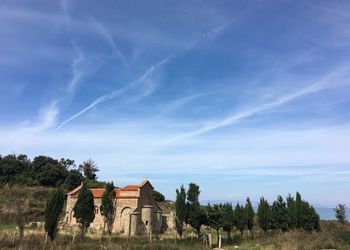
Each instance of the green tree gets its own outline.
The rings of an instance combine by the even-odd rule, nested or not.
[[[228,241],[231,241],[231,232],[233,228],[234,224],[234,212],[232,206],[233,205],[229,203],[225,203],[222,208],[222,227],[223,229],[227,234]]]
[[[78,186],[84,181],[84,177],[83,176],[78,170],[74,169],[73,169],[71,170],[70,170],[68,175],[66,179],[65,180],[64,185],[66,189],[70,191],[77,187]]]
[[[335,216],[340,223],[345,224],[346,220],[346,205],[344,204],[338,204],[336,208],[334,208],[335,214]]]
[[[297,224],[297,216],[296,203],[293,197],[289,194],[286,200],[287,201],[288,217],[288,226],[291,230],[292,229],[296,228]]]
[[[198,239],[200,236],[200,231],[203,224],[204,226],[207,222],[207,217],[206,212],[199,204],[195,203],[188,207],[188,222],[196,231]]]
[[[48,163],[41,169],[40,173],[37,174],[37,179],[40,185],[47,186],[57,187],[64,183],[64,182],[69,174],[69,172],[62,165],[58,164],[52,164]]]
[[[109,235],[111,235],[115,218],[115,205],[114,207],[116,197],[115,188],[113,182],[107,184],[101,200],[101,204],[100,209],[102,216],[104,216],[104,222],[106,226],[107,224],[107,228]]]
[[[182,239],[183,231],[183,227],[188,211],[188,207],[186,201],[186,193],[185,189],[183,185],[182,186],[181,184],[180,189],[176,189],[176,199],[175,204],[176,222],[175,220],[176,228],[177,232],[180,236]]]
[[[69,174],[69,172],[66,167],[67,166],[63,165],[57,160],[47,156],[39,156],[35,157],[31,164],[31,170],[33,178],[37,180],[40,185],[47,186],[57,187],[64,183],[65,180]]]
[[[286,204],[283,199],[282,196],[278,196],[276,201],[273,203],[272,208],[271,210],[272,214],[271,224],[273,229],[281,230],[284,232],[288,230],[288,211],[286,205]]]
[[[295,203],[296,215],[296,228],[301,229],[303,229],[309,231],[315,230],[319,231],[320,229],[320,218],[315,209],[307,202],[303,200],[302,200],[301,196],[299,192],[297,192],[296,195]]]
[[[19,176],[25,174],[29,177],[30,162],[27,158],[27,156],[25,155],[19,155],[17,156],[13,154],[9,154],[11,155],[4,156],[0,161],[0,183],[13,185],[11,184],[18,184],[16,180],[17,180]]]
[[[77,201],[73,209],[74,215],[75,219],[76,218],[77,222],[81,224],[81,237],[82,239],[88,227],[89,227],[91,222],[94,220],[95,216],[95,210],[94,201],[92,193],[87,187],[87,186],[86,182],[84,182],[80,191],[78,197]]]
[[[304,218],[303,211],[303,204],[300,193],[298,192],[296,192],[295,206],[296,208],[296,228],[298,228],[298,229],[303,227],[303,220],[304,222],[303,216]]]
[[[241,235],[243,235],[243,232],[246,227],[247,223],[247,214],[245,208],[238,203],[237,202],[234,212],[234,224],[236,228],[240,231]]]
[[[67,159],[61,158],[60,163],[60,164],[66,168],[67,169],[71,168],[75,168],[76,167],[75,162],[74,160]]]
[[[271,225],[271,209],[269,204],[267,200],[266,201],[263,197],[259,199],[261,200],[260,201],[258,205],[257,215],[259,227],[265,232],[266,232],[270,229]]]
[[[205,224],[206,222],[206,214],[204,210],[201,207],[199,203],[199,199],[200,191],[199,186],[194,183],[190,183],[189,186],[187,193],[187,203],[188,211],[186,220],[196,231],[198,239],[200,236],[200,232],[201,226]]]
[[[155,200],[155,201],[160,202],[164,202],[165,200],[165,196],[161,193],[155,190],[153,190],[153,196]]]
[[[62,213],[65,199],[65,195],[62,189],[60,188],[59,188],[50,195],[48,199],[46,204],[45,215],[45,230],[52,241],[54,240],[56,235],[60,214]]]
[[[88,159],[88,160],[83,162],[83,164],[79,165],[78,170],[82,172],[87,179],[91,180],[95,180],[97,179],[97,175],[96,174],[99,170],[96,164],[92,159]]]
[[[303,215],[304,213],[303,220],[303,229],[309,231],[315,230],[319,231],[320,230],[319,217],[315,210],[312,206],[310,206],[308,202],[303,201],[302,205],[303,209]]]
[[[199,201],[200,190],[199,186],[194,183],[190,183],[189,186],[187,193],[187,201],[190,203],[198,203]]]
[[[311,207],[312,213],[313,226],[314,230],[319,231],[320,231],[321,227],[320,229],[320,217],[319,215],[313,207]]]
[[[247,198],[246,202],[245,211],[246,209],[247,223],[247,227],[250,232],[251,234],[252,232],[252,231],[254,224],[254,210],[252,206],[251,202],[249,198]]]
[[[207,222],[210,227],[216,230],[217,236],[217,243],[219,240],[219,231],[220,229],[223,225],[222,205],[223,204],[215,204],[212,206],[209,204],[208,203],[207,210],[208,221]]]

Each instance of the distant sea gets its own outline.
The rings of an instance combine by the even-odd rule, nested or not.
[[[315,207],[315,209],[319,215],[321,220],[336,220],[335,215],[334,208],[321,208]],[[347,217],[347,219],[349,219],[350,213],[350,208],[348,208],[346,213]]]

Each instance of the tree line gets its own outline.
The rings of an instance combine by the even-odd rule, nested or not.
[[[290,195],[284,200],[282,196],[278,196],[276,200],[270,205],[266,199],[261,197],[256,214],[248,197],[245,204],[237,203],[234,209],[231,203],[209,204],[206,206],[201,206],[199,202],[200,191],[199,186],[194,183],[190,183],[187,192],[182,184],[176,191],[175,211],[176,229],[178,234],[182,237],[185,223],[189,225],[197,232],[197,236],[200,237],[200,231],[202,226],[208,226],[216,230],[218,236],[220,228],[227,233],[229,241],[231,237],[231,233],[235,228],[242,236],[246,229],[251,235],[256,224],[263,232],[280,231],[284,232],[293,229],[301,229],[309,231],[320,230],[320,217],[312,206],[307,202],[302,199],[300,193],[297,192],[295,198]]]
[[[96,174],[99,170],[95,162],[90,159],[85,161],[77,166],[74,160],[61,158],[60,160],[47,156],[40,155],[31,160],[24,154],[14,155],[16,154],[11,154],[4,156],[0,156],[0,186],[8,185],[11,186],[15,185],[28,186],[41,186],[56,187],[63,186],[66,190],[71,190],[78,186],[83,180],[88,180],[97,182],[97,176]],[[102,183],[104,187],[106,183]]]
[[[290,195],[284,200],[282,196],[278,196],[276,200],[270,205],[267,200],[262,197],[258,205],[256,214],[248,197],[245,204],[237,203],[234,209],[231,203],[222,203],[204,206],[200,205],[199,200],[200,190],[199,186],[194,183],[190,183],[187,192],[182,184],[176,191],[175,212],[176,231],[182,239],[185,224],[190,225],[196,232],[199,239],[202,226],[208,226],[217,231],[217,236],[219,239],[219,230],[221,229],[226,232],[228,241],[231,241],[231,234],[235,229],[243,236],[245,229],[252,236],[254,227],[258,227],[262,231],[266,233],[271,232],[285,232],[292,229],[311,231],[320,231],[320,218],[313,207],[307,202],[302,199],[300,193],[297,191],[295,198]],[[81,239],[95,217],[95,206],[93,196],[85,180],[79,193],[77,201],[73,209],[74,216],[80,225],[81,233]],[[65,196],[62,188],[58,188],[50,196],[47,202],[45,213],[45,229],[52,242],[56,235],[60,214],[62,213]],[[106,184],[101,203],[100,208],[108,234],[111,236],[115,217],[115,187],[112,182]],[[341,213],[343,221],[338,220],[345,224],[345,206],[338,206],[335,210],[337,215]],[[163,200],[164,196],[158,192],[157,193]]]

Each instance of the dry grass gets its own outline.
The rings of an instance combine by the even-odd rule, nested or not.
[[[42,221],[43,219],[46,201],[49,194],[53,189],[52,188],[38,187],[30,187],[26,188],[20,187],[13,187],[9,188],[0,188],[0,224],[10,224],[14,222],[13,215],[15,205],[18,200],[21,205],[23,212],[27,222],[32,221]]]
[[[285,233],[277,233],[263,234],[258,231],[254,232],[254,238],[246,234],[241,238],[235,231],[232,236],[234,242],[228,243],[223,233],[223,249],[237,249],[233,246],[238,245],[240,249],[244,249],[292,250],[331,249],[350,249],[350,225],[342,225],[336,222],[325,222],[321,222],[322,232],[314,232],[292,231]],[[108,236],[91,232],[87,234],[83,241],[80,241],[78,234],[60,232],[57,237],[54,243],[48,242],[46,249],[151,249],[163,250],[182,249],[189,250],[206,249],[202,241],[196,239],[189,229],[185,234],[185,239],[178,239],[175,245],[174,233],[168,232],[157,237],[150,243],[148,237],[141,237],[133,238],[128,241],[124,236],[113,235],[110,242]],[[45,236],[43,231],[26,230],[22,249],[44,249]],[[10,249],[19,248],[20,244],[18,241],[18,232],[12,228],[10,229],[0,229],[0,249]],[[216,243],[216,235],[212,230],[213,243]],[[206,232],[211,232],[208,228]]]
[[[22,249],[79,249],[113,249],[150,249],[165,250],[186,249],[190,250],[197,249],[205,249],[204,245],[196,241],[191,241],[191,239],[177,240],[176,245],[173,239],[166,239],[162,238],[154,239],[151,244],[148,237],[141,237],[133,238],[129,240],[124,237],[113,235],[110,240],[108,236],[95,235],[91,234],[86,235],[83,240],[76,236],[69,234],[59,234],[54,242],[48,241],[46,247],[44,247],[45,237],[43,232],[36,232],[32,231],[26,232],[22,246],[18,241],[18,234],[13,231],[2,231],[0,234],[0,249],[12,249],[22,247]]]

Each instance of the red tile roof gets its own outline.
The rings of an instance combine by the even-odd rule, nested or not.
[[[122,189],[116,188],[116,197],[119,198],[127,198],[138,197],[134,195],[123,196],[120,196],[120,191],[135,191],[138,189],[134,190],[134,187],[128,187],[127,189],[123,188]],[[103,194],[105,190],[104,188],[92,188],[94,189],[90,189],[92,193],[94,198],[102,198]]]
[[[90,189],[90,190],[92,193],[94,198],[102,198],[102,196],[105,190],[104,188],[93,188],[95,189]]]
[[[124,187],[119,190],[126,191],[138,191],[139,187],[138,185],[128,185]]]
[[[138,191],[140,187],[142,187],[147,183],[150,181],[146,180],[139,185],[126,185],[125,187],[121,188],[116,188],[116,197],[119,198],[135,198],[139,196],[133,194],[129,195],[120,196],[120,191]],[[105,190],[104,188],[94,188],[90,189],[92,193],[94,198],[102,198],[102,196]],[[67,194],[69,195],[73,195],[77,194],[80,190],[81,189],[81,185],[79,186]],[[151,187],[153,188],[152,184]]]

